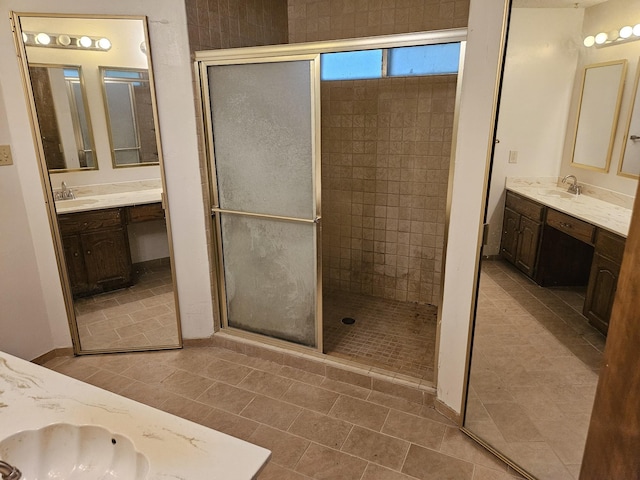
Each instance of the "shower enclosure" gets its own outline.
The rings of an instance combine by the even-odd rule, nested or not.
[[[214,233],[222,326],[232,332],[286,345],[293,344],[431,381],[436,340],[436,317],[440,291],[454,116],[466,30],[455,30],[306,44],[240,48],[197,53],[208,151]],[[441,73],[402,72],[402,54],[431,55],[408,47],[426,46],[453,48],[454,71]],[[335,52],[367,52],[368,57],[379,53],[381,67],[370,77],[334,77],[326,68]],[[393,368],[393,353],[409,345],[409,358],[403,369]],[[347,338],[356,336],[356,343],[370,347],[350,355]],[[343,316],[356,317],[350,326],[341,322]],[[415,367],[420,358],[429,358],[428,366]]]

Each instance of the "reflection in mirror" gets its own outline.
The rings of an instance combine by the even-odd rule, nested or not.
[[[627,64],[627,59],[584,66],[584,69],[572,160],[572,165],[608,172],[611,157],[616,128],[618,120]]]
[[[155,130],[151,100],[151,93],[147,71],[143,70],[109,68],[101,66],[100,71],[105,99],[113,162],[114,167],[138,165],[143,164],[158,164],[158,156],[155,138]]]
[[[32,85],[35,108],[37,113],[46,165],[49,170],[69,170],[85,168],[97,168],[94,155],[92,132],[90,118],[86,108],[86,97],[81,68],[76,66],[63,66],[30,64],[29,69]]]
[[[42,151],[57,150],[49,147],[48,130],[58,131],[65,154],[65,168],[54,167],[46,154],[39,164],[55,199],[55,216],[58,224],[60,265],[64,265],[65,296],[70,308],[75,353],[113,352],[181,347],[181,338],[171,256],[170,226],[163,201],[164,191],[161,147],[156,125],[157,117],[152,72],[147,49],[141,50],[140,44],[149,45],[145,17],[92,17],[15,14],[16,39],[26,52],[23,74],[30,85],[37,114],[31,116],[42,132],[38,141]],[[68,139],[94,139],[93,149],[85,146],[77,161],[81,168],[83,160],[94,168],[71,169],[64,140]],[[118,164],[148,165],[143,169],[115,167],[111,160],[113,151]]]
[[[640,178],[640,98],[638,91],[640,80],[640,59],[636,70],[636,74],[629,114],[625,131],[622,153],[622,157],[619,164],[618,174],[624,176],[632,178]]]

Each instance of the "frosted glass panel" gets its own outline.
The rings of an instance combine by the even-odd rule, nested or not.
[[[313,223],[290,222],[228,214],[221,214],[222,247],[229,326],[309,346],[316,346],[315,314],[316,310],[316,229]]]
[[[313,179],[311,93],[310,61],[293,61],[276,63],[214,66],[208,67],[214,138],[214,149],[220,208],[224,209],[309,219],[313,218],[315,213]]]

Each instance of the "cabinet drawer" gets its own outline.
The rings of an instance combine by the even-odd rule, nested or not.
[[[66,235],[85,232],[91,230],[110,227],[120,226],[123,222],[122,210],[118,207],[113,209],[97,210],[88,212],[70,213],[58,216],[60,229],[62,235]]]
[[[526,199],[511,192],[507,192],[506,201],[506,207],[507,207],[535,221],[542,221],[545,207],[531,200]]]
[[[596,253],[613,261],[618,264],[621,264],[625,246],[625,238],[602,229],[597,229],[595,244],[595,249]]]
[[[128,222],[133,223],[149,221],[153,220],[164,219],[164,211],[160,202],[156,203],[127,207]]]
[[[549,209],[547,213],[547,218],[546,223],[551,226],[577,239],[587,243],[592,244],[596,227],[586,222],[577,219],[573,217],[557,211]]]

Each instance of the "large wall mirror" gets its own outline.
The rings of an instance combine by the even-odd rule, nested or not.
[[[638,91],[640,80],[640,59],[636,71],[631,103],[631,107],[628,115],[623,142],[622,155],[619,165],[618,174],[624,176],[632,178],[640,178],[640,95],[638,95]]]
[[[626,240],[599,226],[595,246],[552,228],[554,209],[523,197],[507,196],[505,179],[515,177],[534,185],[541,179],[557,182],[564,168],[570,164],[580,97],[580,136],[599,137],[600,152],[590,163],[581,155],[583,165],[605,171],[615,124],[625,62],[635,73],[640,52],[640,40],[589,48],[583,42],[585,36],[613,29],[611,22],[640,21],[640,4],[634,0],[615,0],[582,3],[577,7],[561,0],[512,0],[497,126],[486,222],[499,215],[498,241],[493,250],[482,246],[473,334],[470,346],[466,400],[463,410],[463,431],[499,455],[527,478],[541,480],[578,480],[606,341],[606,328],[592,321],[593,305],[611,306],[619,263]],[[621,122],[625,120],[632,101],[629,84],[622,95]],[[623,124],[619,123],[614,143],[614,157],[618,157]],[[509,239],[516,239],[518,254],[509,258]],[[537,274],[549,266],[562,265],[543,279]],[[617,259],[602,256],[601,244]],[[572,197],[566,201],[580,203],[591,193],[585,192],[583,199]],[[517,163],[509,162],[510,153],[518,152]],[[594,108],[606,99],[608,108]],[[618,177],[594,172],[593,177]]]
[[[31,100],[41,166],[48,194],[54,201],[51,209],[59,259],[76,353],[116,352],[180,347],[182,343],[178,314],[169,219],[165,200],[165,186],[146,17],[108,17],[14,13],[17,43],[24,54],[23,69],[26,88]]]
[[[572,160],[572,165],[607,172],[609,168],[619,114],[627,65],[627,60],[619,60],[610,62],[588,65],[584,67]]]

